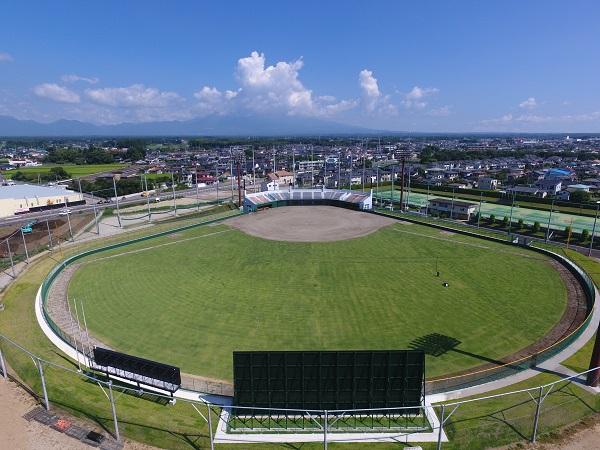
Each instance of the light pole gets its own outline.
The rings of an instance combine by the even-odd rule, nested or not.
[[[453,217],[453,213],[455,197],[455,188],[453,188],[452,195],[451,207],[450,212],[450,218],[452,221]]]
[[[481,213],[482,202],[483,192],[480,193],[480,198],[478,214],[477,226],[479,229],[480,225]]]
[[[68,199],[69,198],[65,197],[65,202],[66,206],[65,211],[67,218],[68,225],[69,229],[69,232],[71,237],[71,241],[74,242],[74,237],[71,224],[70,217],[71,212],[70,211],[68,208]]]
[[[376,167],[376,188],[377,196],[379,196],[379,163]],[[380,205],[381,203],[379,200],[378,204]]]
[[[117,215],[117,219],[118,221],[119,227],[122,227],[121,219],[120,217],[119,202],[117,192],[116,183],[117,175],[113,175],[113,185],[115,197]]]
[[[596,212],[594,220],[593,228],[591,236],[590,246],[589,247],[588,256],[591,256],[593,248],[594,236],[596,228],[597,221],[599,209],[600,209],[600,201],[595,202],[597,205]]]
[[[550,230],[551,220],[552,216],[555,197],[553,197],[550,210],[548,221],[546,234],[545,241],[547,243],[549,239]]]
[[[94,191],[91,192],[92,199],[92,203],[94,215],[94,222],[97,232],[98,236],[100,234],[99,230],[99,226],[97,214],[96,203],[94,196]]]
[[[508,232],[509,237],[511,232],[512,218],[514,205],[515,199],[515,193],[513,190],[513,195],[510,212]]]

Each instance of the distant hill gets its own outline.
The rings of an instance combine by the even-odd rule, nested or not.
[[[124,123],[112,125],[99,125],[73,120],[60,120],[48,123],[43,123],[30,120],[22,120],[7,116],[0,116],[0,136],[12,137],[47,136],[191,136],[195,135],[214,136],[318,135],[333,134],[364,134],[377,133],[381,131],[313,118],[290,116],[213,116],[185,121],[170,121],[135,123]]]

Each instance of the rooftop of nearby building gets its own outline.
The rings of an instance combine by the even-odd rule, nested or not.
[[[56,197],[75,194],[75,192],[65,188],[49,186],[45,186],[26,184],[14,184],[16,185],[4,186],[0,186],[0,199],[26,198],[43,197]]]

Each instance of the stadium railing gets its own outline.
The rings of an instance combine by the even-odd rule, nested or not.
[[[414,443],[429,442],[441,449],[446,441],[454,448],[480,449],[523,441],[535,442],[541,434],[546,435],[600,412],[600,394],[583,388],[581,381],[590,370],[570,376],[540,375],[537,383],[516,386],[512,389],[454,401],[427,403],[407,414],[400,408],[390,408],[331,410],[265,410],[264,414],[244,414],[244,410],[257,410],[257,407],[235,407],[209,396],[178,396],[176,405],[171,396],[109,379],[104,375],[67,366],[35,353],[0,333],[0,384],[9,378],[26,387],[48,411],[56,406],[96,420],[104,432],[111,433],[115,442],[121,439],[120,429],[139,434],[128,437],[156,438],[162,433],[177,441],[192,429],[196,444],[198,435],[204,433],[207,441],[201,448],[213,448],[216,442],[249,442],[269,444],[284,441],[282,433],[300,433],[312,436],[305,441],[320,442],[325,450],[331,442],[345,442],[365,449],[370,441]],[[146,428],[150,434],[138,433]],[[243,413],[232,414],[234,408]]]

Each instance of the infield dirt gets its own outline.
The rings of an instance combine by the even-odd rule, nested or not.
[[[397,220],[372,214],[329,206],[307,206],[299,207],[292,206],[271,209],[267,211],[258,212],[228,219],[225,223],[253,236],[271,240],[299,242],[321,242],[351,239],[368,235],[386,226],[399,223]]]

